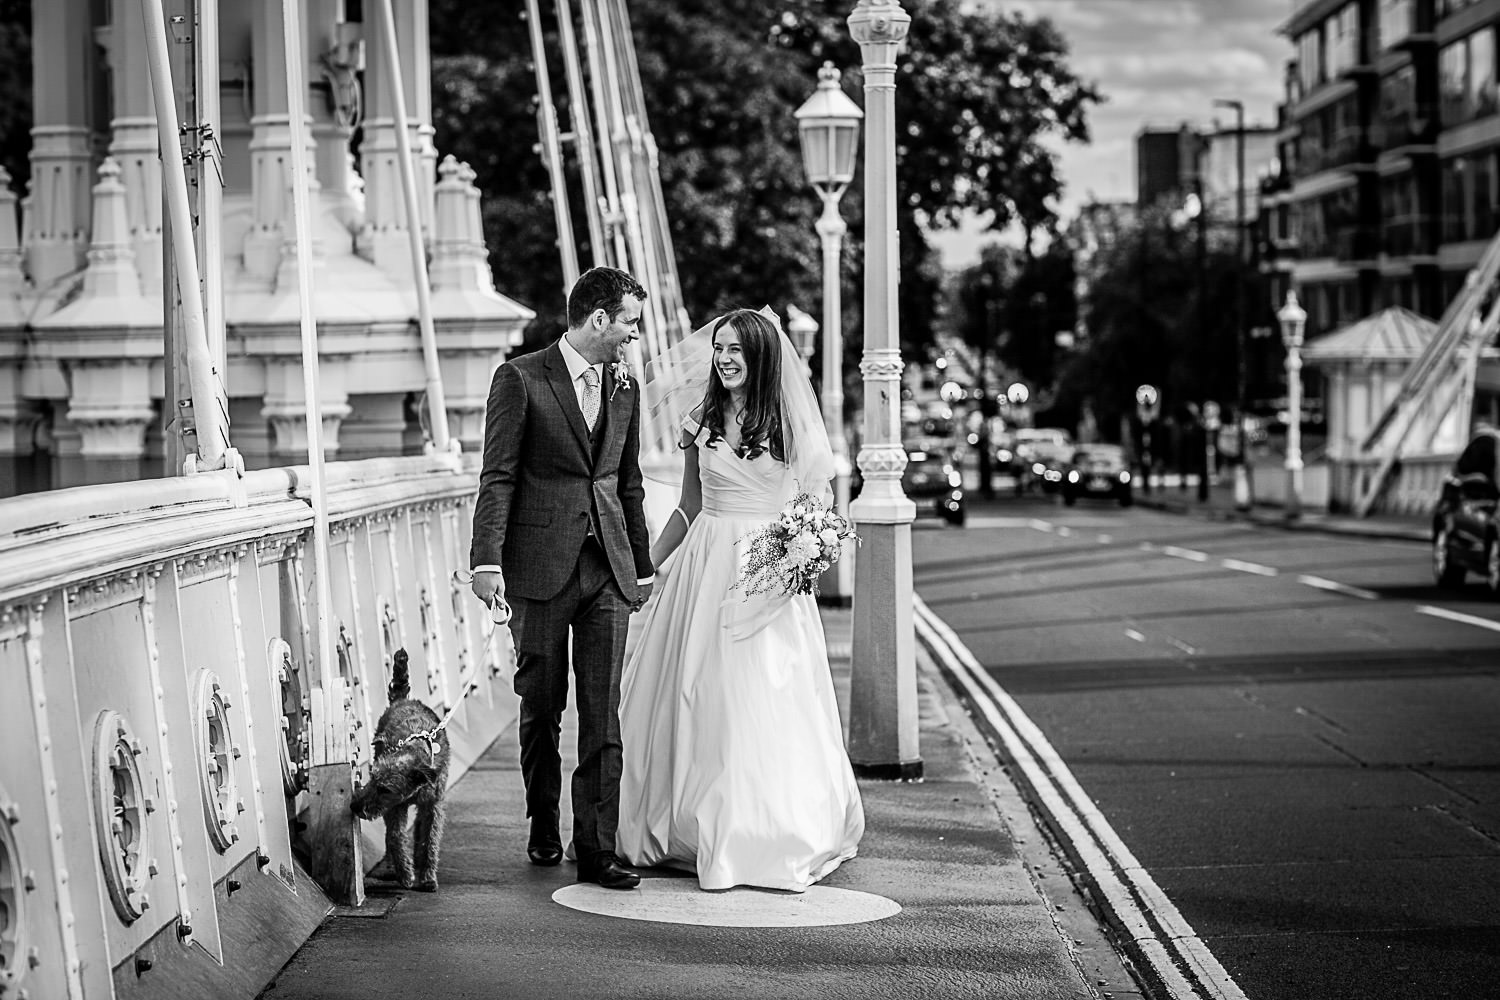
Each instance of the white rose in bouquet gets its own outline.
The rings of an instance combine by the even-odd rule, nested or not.
[[[811,563],[819,557],[820,553],[817,538],[805,532],[793,536],[789,541],[787,547],[787,555],[794,565],[802,566]]]
[[[820,542],[825,549],[832,550],[837,550],[839,546],[839,533],[832,528],[824,528],[818,535]]]

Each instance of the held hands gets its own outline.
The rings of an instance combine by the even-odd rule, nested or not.
[[[637,590],[637,598],[631,605],[631,611],[635,612],[640,610],[650,597],[655,583],[646,583],[638,585]]]

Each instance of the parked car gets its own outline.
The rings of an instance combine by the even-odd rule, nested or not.
[[[1078,449],[1072,454],[1061,484],[1062,500],[1071,507],[1081,497],[1103,497],[1116,500],[1122,506],[1130,506],[1133,501],[1133,480],[1122,446],[1108,444],[1089,444]]]
[[[1433,514],[1432,527],[1432,564],[1434,577],[1439,586],[1451,587],[1461,584],[1469,571],[1482,575],[1491,594],[1500,597],[1500,527],[1497,523],[1497,505],[1500,501],[1500,480],[1497,476],[1497,456],[1500,452],[1500,431],[1485,430],[1477,434],[1461,454],[1444,483]]]
[[[918,515],[932,514],[957,527],[964,524],[966,513],[961,473],[947,454],[941,451],[910,450],[902,481],[904,492],[917,506]]]

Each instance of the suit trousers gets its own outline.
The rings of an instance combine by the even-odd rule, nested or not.
[[[519,659],[513,685],[521,700],[518,729],[527,811],[534,828],[557,829],[562,779],[560,746],[561,720],[567,703],[570,630],[578,720],[578,762],[572,779],[573,843],[578,859],[615,850],[622,754],[618,709],[626,638],[631,608],[615,581],[604,551],[592,534],[585,541],[572,574],[560,592],[548,600],[509,597],[513,615],[510,625]]]

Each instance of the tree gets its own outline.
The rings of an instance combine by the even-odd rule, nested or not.
[[[646,104],[659,151],[662,182],[689,315],[699,320],[731,305],[797,302],[810,309],[821,298],[820,253],[813,223],[819,208],[803,177],[793,112],[811,91],[818,66],[826,59],[845,69],[844,87],[860,100],[860,53],[845,27],[848,0],[632,0],[629,7]],[[1049,140],[1087,140],[1085,109],[1099,97],[1068,70],[1065,43],[1050,22],[948,0],[907,0],[914,31],[899,68],[898,211],[902,273],[899,322],[908,351],[928,342],[939,313],[940,272],[924,230],[953,224],[962,211],[992,211],[995,227],[1044,225],[1060,190]],[[485,216],[496,280],[507,292],[539,309],[537,337],[560,328],[561,281],[545,174],[532,147],[537,141],[527,25],[496,14],[499,4],[432,0],[435,122],[440,146],[472,164],[487,199]],[[842,204],[851,231],[844,260],[847,310],[857,317],[862,209],[858,178]]]
[[[994,399],[1012,379],[1021,379],[1032,389],[1034,400],[1044,404],[1054,398],[1057,373],[1057,336],[1060,330],[1071,332],[1076,322],[1073,251],[1064,241],[1054,238],[1040,255],[1028,254],[1024,248],[995,243],[983,247],[980,262],[953,274],[945,290],[949,328],[974,350],[985,379],[985,390]],[[1076,414],[1062,422],[1075,422]]]
[[[1050,389],[1055,384],[1059,332],[1073,332],[1077,318],[1074,257],[1071,249],[1061,239],[1052,239],[1040,255],[1026,254],[1005,299],[1002,316],[1005,335],[997,346],[999,360],[1033,386]]]
[[[1232,307],[1238,270],[1233,246],[1211,238],[1200,256],[1193,229],[1180,227],[1167,206],[1150,210],[1099,251],[1090,268],[1083,318],[1087,335],[1059,376],[1059,404],[1077,410],[1089,404],[1107,431],[1134,411],[1134,389],[1145,382],[1161,389],[1164,412],[1174,412],[1188,402],[1235,399],[1236,332]]]
[[[30,39],[31,27],[31,13],[29,0],[0,0],[0,164],[11,174],[13,191],[18,195],[24,194],[26,183],[30,176],[29,155],[31,146],[32,104],[32,68]]]

